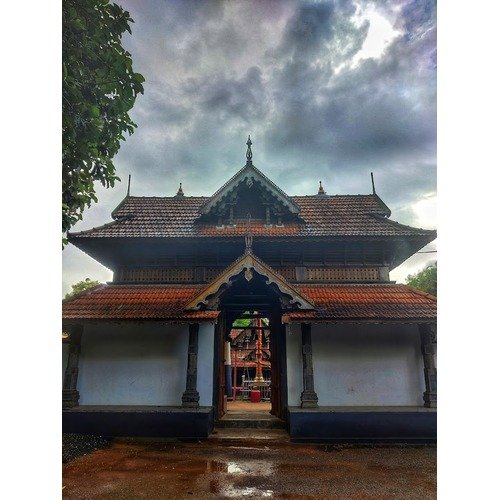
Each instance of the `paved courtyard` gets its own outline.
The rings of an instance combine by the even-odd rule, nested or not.
[[[63,498],[87,499],[170,498],[296,498],[300,499],[325,498],[354,499],[431,499],[436,497],[436,449],[432,447],[394,447],[355,448],[290,444],[281,430],[264,432],[259,439],[248,439],[246,429],[227,431],[230,435],[221,434],[208,441],[199,443],[185,443],[138,441],[115,441],[110,448],[99,450],[63,465]]]

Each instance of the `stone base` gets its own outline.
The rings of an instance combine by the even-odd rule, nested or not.
[[[185,391],[182,396],[181,401],[182,399],[182,407],[185,408],[199,408],[199,395],[198,391]]]
[[[421,407],[321,407],[314,409],[291,407],[288,410],[288,419],[290,438],[294,442],[339,443],[401,443],[434,444],[437,438],[437,414],[435,410]]]
[[[424,392],[423,398],[424,400],[424,406],[428,408],[437,408],[437,395],[436,393],[432,393]]]
[[[87,406],[83,405],[72,409],[64,410],[62,414],[62,428],[64,433],[74,433],[98,435],[108,437],[164,437],[194,440],[207,438],[214,428],[213,407],[201,407],[197,409],[187,409],[176,407],[137,406]]]
[[[78,406],[79,402],[79,392],[76,390],[63,390],[62,393],[62,406],[64,409],[71,408]]]
[[[301,395],[301,408],[314,408],[318,407],[318,397],[316,393],[311,391],[303,391]]]

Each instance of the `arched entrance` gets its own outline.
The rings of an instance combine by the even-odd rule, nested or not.
[[[245,329],[254,332],[258,339],[257,358],[253,364],[251,359],[248,364],[258,366],[254,371],[248,371],[246,377],[251,377],[250,387],[261,390],[265,394],[265,389],[269,386],[270,413],[279,418],[284,418],[287,403],[286,366],[286,348],[285,329],[281,322],[281,318],[283,310],[281,303],[282,295],[277,288],[267,284],[267,278],[254,271],[250,274],[243,272],[233,278],[231,284],[220,295],[219,308],[222,312],[215,342],[215,358],[214,403],[219,419],[224,413],[224,397],[227,393],[228,373],[224,366],[228,352],[224,348],[226,342],[231,342],[231,333],[240,328],[244,331],[245,327],[235,327],[235,320],[248,319],[252,323]],[[260,374],[262,382],[260,387],[257,382]],[[264,359],[266,351],[270,354],[269,359]],[[241,383],[237,376],[233,383]],[[268,365],[270,369],[266,372]]]
[[[226,389],[226,378],[224,364],[224,343],[229,340],[231,329],[236,319],[248,316],[267,319],[269,334],[269,349],[271,361],[270,380],[271,413],[279,418],[285,418],[287,403],[287,394],[286,347],[285,328],[281,320],[284,313],[300,309],[305,310],[313,310],[314,306],[280,275],[252,253],[251,246],[251,237],[247,237],[245,253],[230,266],[206,288],[188,304],[187,309],[198,310],[218,310],[220,313],[214,336],[214,366],[213,405],[216,410],[216,419],[221,418],[224,412],[224,397]]]

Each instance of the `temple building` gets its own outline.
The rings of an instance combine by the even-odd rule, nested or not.
[[[391,281],[389,272],[436,238],[436,231],[405,226],[390,219],[391,211],[374,190],[364,195],[329,195],[321,184],[316,195],[289,196],[253,165],[250,137],[247,143],[246,164],[211,196],[185,196],[181,185],[175,197],[134,197],[129,193],[112,212],[112,221],[94,229],[68,234],[68,241],[112,271],[114,280],[63,301],[63,331],[68,334],[63,343],[63,431],[116,436],[164,436],[184,438],[207,438],[217,425],[227,425],[233,415],[232,404],[262,409],[262,416],[282,425],[294,441],[385,441],[432,442],[436,437],[436,297]]]

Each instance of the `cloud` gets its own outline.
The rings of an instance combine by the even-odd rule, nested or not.
[[[124,36],[124,44],[132,55],[135,70],[145,75],[145,94],[138,98],[131,114],[139,128],[122,146],[114,164],[124,181],[131,172],[133,195],[174,195],[181,180],[187,195],[210,195],[244,164],[247,134],[252,134],[254,163],[291,195],[315,193],[320,179],[330,194],[371,192],[370,171],[374,172],[378,192],[405,224],[419,224],[418,201],[436,193],[436,3],[423,0],[350,1],[346,0],[326,2],[296,1],[148,1],[116,0],[128,10],[135,21],[131,35]],[[111,190],[99,190],[99,203],[88,209],[75,231],[109,222],[109,214],[126,192],[125,182]],[[79,262],[74,249],[63,252],[65,276],[93,277],[88,259]],[[378,36],[382,22],[385,40],[371,56],[364,43]],[[424,220],[432,226],[432,210]]]

